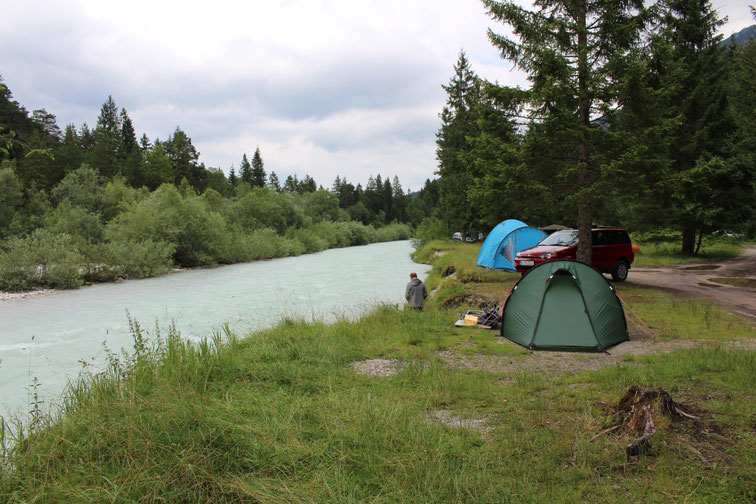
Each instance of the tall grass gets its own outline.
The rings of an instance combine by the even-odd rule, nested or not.
[[[751,498],[756,442],[748,433],[755,402],[749,391],[755,377],[754,354],[720,348],[700,348],[634,359],[633,364],[559,377],[534,372],[454,371],[438,360],[435,353],[466,341],[468,335],[450,327],[448,314],[432,310],[420,313],[386,306],[358,321],[341,320],[331,325],[284,320],[277,327],[240,340],[219,338],[197,346],[182,342],[172,330],[161,345],[144,340],[138,324],[134,324],[135,350],[130,357],[114,356],[107,370],[85,385],[74,387],[63,415],[27,435],[4,453],[0,492],[2,502],[124,501],[128,502],[617,502],[617,494],[632,502],[665,500],[667,494],[694,502],[743,502]],[[727,453],[720,458],[703,442],[662,424],[651,453],[634,465],[624,458],[625,439],[608,436],[588,441],[605,427],[601,401],[617,401],[629,384],[666,387],[679,397],[714,397],[702,403],[713,421],[740,440],[738,445],[716,446]],[[350,363],[367,358],[396,358],[405,363],[394,376],[372,377],[355,374]],[[443,413],[483,426],[469,429],[438,421]],[[702,469],[700,460],[686,445],[690,445],[720,465]],[[506,358],[527,362],[533,355],[519,350]],[[477,335],[478,342],[494,344],[493,335]]]

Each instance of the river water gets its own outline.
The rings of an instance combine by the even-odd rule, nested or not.
[[[331,321],[340,316],[359,316],[380,303],[400,304],[404,302],[403,296],[409,273],[416,270],[421,279],[430,267],[412,262],[410,241],[400,241],[324,251],[316,254],[182,272],[155,278],[112,284],[100,284],[72,291],[64,291],[36,298],[17,299],[0,302],[0,416],[22,415],[30,409],[34,382],[45,410],[57,403],[68,380],[76,379],[83,367],[81,360],[101,367],[106,357],[104,342],[111,351],[134,348],[128,322],[129,315],[153,336],[156,323],[164,336],[173,322],[184,338],[195,340],[210,337],[227,323],[233,333],[242,336],[253,330],[269,327],[286,317]]]

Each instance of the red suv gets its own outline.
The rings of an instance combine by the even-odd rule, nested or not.
[[[592,265],[602,272],[610,273],[614,281],[624,281],[627,277],[630,266],[634,259],[634,250],[627,232],[623,229],[603,228],[592,228]],[[523,250],[516,255],[515,266],[517,270],[524,273],[533,267],[549,260],[562,259],[575,259],[577,251],[578,231],[574,229],[568,229],[555,232],[547,237],[534,247]]]

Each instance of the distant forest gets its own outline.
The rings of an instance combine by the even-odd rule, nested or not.
[[[404,193],[398,177],[371,176],[364,188],[338,176],[327,191],[308,175],[299,180],[295,174],[280,180],[275,171],[266,172],[259,147],[250,158],[243,152],[238,171],[232,167],[228,176],[219,168],[208,168],[202,163],[190,137],[178,127],[164,140],[138,137],[127,111],[108,96],[93,127],[69,124],[61,131],[53,114],[41,108],[29,114],[0,80],[0,290],[21,290],[43,287],[75,287],[85,282],[151,276],[173,268],[240,262],[314,252],[330,248],[409,238],[415,225],[430,215],[438,197],[437,182],[428,181],[419,194]]]

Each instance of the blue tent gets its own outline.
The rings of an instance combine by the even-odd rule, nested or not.
[[[481,266],[490,268],[515,270],[514,259],[518,252],[534,246],[547,236],[543,231],[528,226],[519,220],[509,219],[500,223],[492,229],[481,247],[476,263]]]

